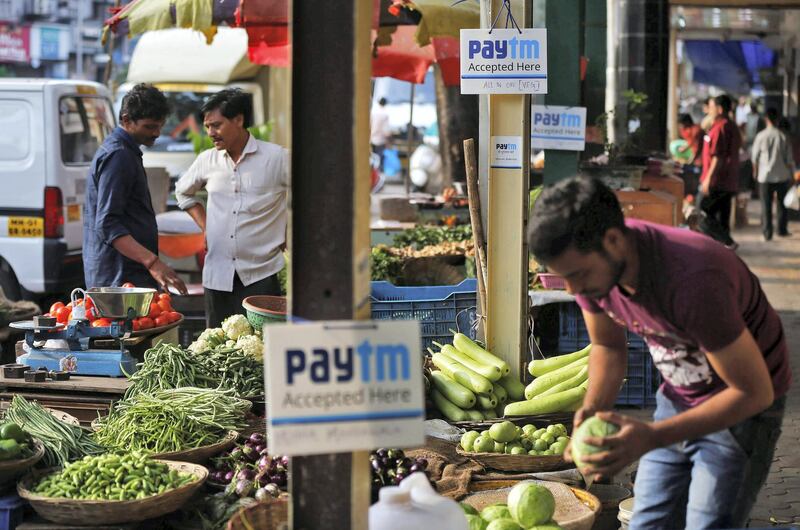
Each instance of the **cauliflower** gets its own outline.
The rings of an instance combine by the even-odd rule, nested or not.
[[[235,314],[224,320],[222,324],[222,329],[229,339],[236,340],[245,335],[253,335],[253,330],[245,316],[241,314]]]
[[[236,347],[240,348],[247,354],[261,360],[263,357],[263,352],[264,346],[262,340],[255,335],[244,335],[239,338],[236,343]]]
[[[227,349],[236,347],[236,341],[232,340],[227,340],[225,343],[224,347]]]
[[[198,338],[198,339],[189,345],[188,349],[194,353],[199,353],[213,349],[206,340]]]
[[[224,344],[227,339],[224,332],[222,328],[210,328],[203,331],[199,337],[197,341],[205,341],[209,345],[209,349],[214,348],[219,345]]]

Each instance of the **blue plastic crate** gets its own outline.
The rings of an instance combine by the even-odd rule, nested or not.
[[[452,341],[451,329],[459,331],[474,339],[474,323],[476,318],[477,300],[477,279],[467,279],[456,285],[413,287],[400,287],[384,281],[371,283],[371,314],[373,320],[419,320],[421,324],[421,352],[425,352],[428,347],[432,347],[432,342],[448,343]]]
[[[0,497],[0,530],[14,530],[17,526],[23,522],[24,509],[26,502],[16,494],[12,494],[6,496]]]
[[[586,346],[590,341],[587,329],[579,306],[575,303],[561,303],[559,306],[559,324],[558,351],[561,353],[569,353],[580,349]],[[648,349],[645,341],[639,336],[626,330],[626,335],[628,343],[628,349]]]

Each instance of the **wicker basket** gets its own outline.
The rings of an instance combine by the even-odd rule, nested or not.
[[[208,445],[186,450],[166,453],[161,453],[150,455],[154,458],[199,464],[204,464],[211,458],[233,447],[238,437],[237,431],[231,431],[220,441],[214,444]]]
[[[555,518],[560,526],[566,530],[591,530],[598,515],[601,511],[602,504],[596,496],[584,490],[557,483],[540,482],[553,492],[557,503]],[[520,480],[494,480],[490,481],[472,482],[470,486],[470,494],[496,491],[504,503],[511,487],[517,484]],[[570,492],[574,497],[573,502],[578,502],[590,510],[577,516],[569,512],[565,513],[564,506],[559,507],[559,499],[563,498],[561,494]],[[481,510],[471,501],[469,495],[464,501]]]
[[[466,452],[459,445],[456,449],[457,454],[474,460],[486,467],[502,471],[525,472],[538,472],[553,471],[573,467],[573,465],[565,461],[561,455],[545,455],[541,456],[527,455],[516,455],[484,452],[480,453],[470,452]]]
[[[82,500],[46,497],[34,493],[30,490],[41,477],[54,471],[53,469],[29,474],[18,483],[17,490],[19,495],[30,503],[38,515],[54,523],[84,525],[91,520],[97,524],[114,524],[136,522],[162,516],[180,509],[202,485],[208,474],[207,469],[199,465],[183,462],[160,460],[172,469],[193,474],[197,479],[184,486],[142,499],[123,501]]]
[[[228,521],[226,530],[249,530],[253,529],[264,530],[288,530],[288,497],[281,497],[252,505],[239,511]]]
[[[34,439],[33,449],[33,453],[30,457],[23,459],[0,461],[0,489],[4,488],[8,485],[14,482],[42,459],[45,453],[45,448],[38,440]]]

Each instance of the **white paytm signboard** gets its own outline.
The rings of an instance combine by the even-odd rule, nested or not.
[[[586,107],[578,107],[533,105],[531,117],[531,147],[538,149],[548,149],[582,151],[585,147],[586,121]]]
[[[460,31],[460,52],[461,94],[547,94],[547,45],[545,29],[492,29],[466,29]]]
[[[422,357],[419,352],[420,328],[417,321],[331,321],[309,324],[276,325],[264,326],[266,383],[269,447],[273,454],[304,455],[368,450],[383,446],[406,447],[424,444],[424,394],[422,380]]]
[[[498,169],[522,169],[522,137],[518,136],[491,136],[492,142],[490,152],[491,156],[490,163],[491,168]]]

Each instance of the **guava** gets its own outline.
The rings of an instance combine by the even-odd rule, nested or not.
[[[488,522],[493,521],[497,519],[511,518],[511,514],[506,504],[493,504],[485,507],[480,513],[481,518]]]
[[[464,451],[470,452],[474,450],[474,441],[481,435],[476,431],[468,431],[461,436],[460,444]]]
[[[494,441],[503,443],[513,441],[517,436],[517,427],[509,421],[504,421],[490,426],[489,433]]]
[[[572,441],[572,456],[575,463],[578,468],[587,467],[582,457],[607,450],[607,447],[599,447],[587,444],[584,440],[588,437],[602,437],[611,436],[615,434],[619,431],[619,427],[612,423],[602,420],[595,415],[583,421],[573,434]]]
[[[549,489],[532,481],[523,481],[514,486],[509,493],[507,503],[513,519],[522,527],[527,528],[545,523],[551,520],[555,510],[555,500]]]

